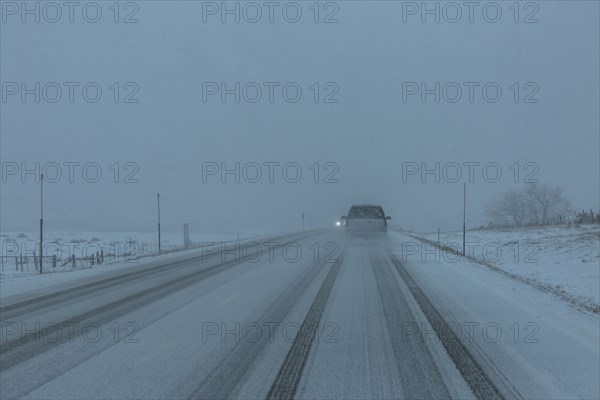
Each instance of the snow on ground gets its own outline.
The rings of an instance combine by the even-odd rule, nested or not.
[[[66,259],[74,254],[76,258],[86,257],[98,250],[102,249],[107,253],[121,255],[127,252],[140,255],[157,252],[157,232],[86,232],[64,231],[45,231],[44,236],[44,256],[57,255],[57,259]],[[39,256],[39,231],[1,231],[0,236],[0,272],[7,273],[14,271],[15,264],[14,257],[22,255],[28,257],[30,271],[34,268],[31,256],[35,253]],[[190,238],[192,242],[220,241],[236,240],[239,232],[222,232],[196,233],[190,232]],[[165,250],[183,246],[183,232],[162,232],[161,234],[161,249]],[[239,233],[241,239],[276,233],[279,232],[272,230],[264,230],[262,231],[243,231]]]
[[[141,268],[166,261],[170,261],[197,253],[202,254],[202,248],[183,250],[183,233],[161,232],[161,250],[174,251],[167,254],[158,255],[156,247],[156,233],[139,232],[46,232],[44,242],[56,243],[59,247],[45,246],[45,251],[61,250],[65,254],[75,254],[77,258],[89,255],[89,249],[104,249],[106,254],[114,251],[118,256],[105,258],[105,263],[91,267],[87,265],[73,269],[72,267],[57,267],[53,269],[48,261],[44,261],[44,274],[40,275],[31,259],[34,249],[39,248],[39,241],[34,239],[38,233],[28,232],[1,232],[0,237],[2,243],[0,253],[0,299],[55,285],[86,279],[99,274],[108,273],[118,273],[124,269],[134,267]],[[191,239],[195,245],[219,243],[237,240],[237,232],[230,233],[190,234]],[[248,231],[240,232],[240,241],[251,240],[282,233],[275,230],[265,230],[263,231]],[[29,256],[29,265],[23,267],[23,272],[15,270],[15,251]],[[132,246],[136,249],[130,257],[123,254]]]
[[[108,344],[102,349],[82,336],[69,343],[55,347],[4,372],[2,377],[16,393],[20,387],[13,382],[38,380],[26,397],[31,399],[140,398],[187,397],[187,391],[209,378],[218,366],[224,382],[239,382],[232,398],[264,398],[294,339],[279,329],[255,351],[253,338],[241,327],[275,321],[282,327],[301,324],[329,269],[323,268],[309,280],[300,279],[311,266],[312,252],[309,256],[299,263],[284,262],[279,257],[273,261],[240,265],[164,297],[118,318],[119,325],[133,321],[143,328],[135,334],[136,342],[112,342],[112,331],[106,326],[101,340]],[[519,394],[516,398],[560,399],[573,398],[600,398],[599,315],[577,311],[562,301],[464,258],[454,262],[414,257],[402,264],[445,320],[447,327],[462,332],[462,342],[497,384],[502,383]],[[335,326],[331,340],[327,340],[328,330],[313,344],[296,394],[296,398],[396,398],[406,390],[398,369],[421,359],[395,359],[390,345],[392,335],[397,341],[408,335],[423,337],[429,349],[437,349],[436,365],[451,375],[453,366],[440,341],[412,296],[408,287],[392,265],[373,263],[369,253],[386,255],[377,242],[359,241],[350,244],[320,323]],[[385,326],[398,317],[399,324],[407,321],[399,316],[386,318],[377,275],[386,265],[390,268],[402,294],[421,331],[404,330],[403,324],[386,332]],[[412,237],[391,231],[387,252],[402,260],[405,245]],[[38,371],[51,364],[56,368],[69,368],[48,381]],[[407,383],[417,385],[422,381],[416,368]],[[305,292],[288,303],[285,299],[295,288]],[[272,311],[283,305],[282,319],[271,319]],[[207,336],[207,324],[219,328]],[[94,355],[74,361],[84,351]],[[141,283],[151,286],[153,278],[146,278]],[[241,368],[244,376],[238,381],[234,379]],[[338,242],[334,236],[321,241]],[[247,358],[245,351],[256,353]]]
[[[461,257],[453,262],[432,257],[425,258],[409,256],[403,264],[416,283],[443,317],[448,328],[461,333],[464,344],[479,362],[503,385],[515,388],[523,398],[552,399],[580,398],[585,399],[600,398],[600,356],[598,344],[600,337],[600,316],[594,313],[580,312],[554,296],[547,295],[532,287],[512,279]],[[567,245],[572,241],[564,230],[542,228],[522,231],[522,238],[534,238],[547,249],[550,243],[558,247],[549,249],[558,254],[561,248],[552,237],[563,237],[560,242]],[[410,242],[412,237],[391,231],[390,238],[394,255],[400,260],[405,256],[405,243]],[[582,234],[596,230],[586,226],[590,229],[573,230],[574,241],[578,242],[576,232]],[[432,333],[432,327],[427,326],[421,331],[433,340],[437,340]],[[515,235],[505,231],[506,240],[514,240],[519,232],[514,230]],[[593,283],[598,291],[598,278]],[[483,234],[492,234],[495,232],[479,232]],[[546,275],[540,274],[540,280]],[[581,250],[581,255],[588,253]]]
[[[505,271],[541,285],[572,298],[578,303],[589,305],[596,308],[600,307],[600,225],[591,225],[555,226],[515,229],[468,231],[466,235],[467,254],[476,260],[484,262],[500,268]],[[442,232],[440,236],[441,245],[446,245],[462,251],[462,231]],[[427,239],[437,242],[437,233],[417,234]],[[442,258],[452,258],[457,256],[442,254]]]
[[[47,271],[59,272],[74,269],[69,265],[61,269],[61,265],[73,255],[78,259],[88,258],[97,252],[103,250],[105,255],[105,264],[112,264],[135,258],[152,254],[157,252],[157,234],[149,232],[84,232],[50,231],[44,233],[44,262]],[[23,273],[30,276],[36,269],[33,258],[34,253],[39,256],[39,232],[24,232],[2,232],[1,236],[0,259],[0,273],[5,276]],[[183,234],[175,232],[161,232],[161,245],[163,251],[183,245]],[[193,239],[198,241],[215,240],[233,240],[235,236],[224,234],[216,234],[212,235],[203,235]],[[19,257],[23,256],[23,268],[16,269],[15,256]],[[51,258],[55,254],[57,258],[57,268],[51,269]],[[88,262],[80,262],[81,266],[87,267]]]
[[[67,371],[30,394],[25,398],[52,399],[64,399],[133,398],[137,399],[186,398],[173,393],[195,387],[228,354],[241,346],[250,351],[256,342],[248,338],[254,334],[241,327],[239,336],[224,333],[221,329],[234,329],[236,324],[246,327],[259,326],[265,347],[277,345],[276,351],[268,354],[262,367],[269,370],[270,377],[275,375],[293,340],[296,328],[300,325],[328,270],[318,265],[314,268],[313,256],[308,247],[314,242],[304,239],[305,256],[297,262],[282,261],[282,252],[274,252],[274,261],[269,261],[269,256],[262,257],[260,262],[246,262],[187,287],[120,317],[118,323],[133,323],[144,328],[135,333],[135,342],[122,340],[90,358],[75,364]],[[63,365],[79,355],[76,346],[93,351],[100,346],[80,336],[71,343],[51,349],[3,374],[1,378],[13,385],[4,391],[20,390],[11,378],[28,376],[43,382],[45,376],[30,371],[42,369],[46,365],[55,365],[57,359]],[[290,332],[268,333],[265,327],[269,324],[285,327],[291,326]],[[301,294],[296,301],[278,301],[293,290],[296,286]],[[264,313],[270,318],[277,307],[291,308],[290,312],[275,313],[283,320],[267,318],[263,321]],[[270,385],[271,380],[263,376],[250,382],[261,387]],[[310,267],[314,271],[315,280],[302,279]],[[219,332],[208,333],[207,325],[219,326]],[[113,341],[112,333],[101,335],[100,340]],[[238,358],[227,372],[241,368]],[[108,325],[102,327],[104,333],[110,332]],[[265,397],[249,395],[243,398]],[[152,277],[144,283],[152,284]]]

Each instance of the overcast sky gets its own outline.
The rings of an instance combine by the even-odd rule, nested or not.
[[[35,170],[37,162],[51,180],[60,164],[62,176],[45,184],[45,225],[47,230],[153,230],[156,223],[156,193],[160,191],[163,226],[172,231],[189,221],[192,231],[274,228],[300,229],[302,210],[315,227],[330,227],[354,203],[379,203],[401,227],[422,230],[461,229],[463,182],[468,181],[471,161],[474,182],[468,184],[468,226],[488,223],[482,205],[508,189],[521,187],[527,178],[563,187],[575,209],[598,209],[600,188],[599,63],[599,3],[595,1],[541,1],[522,6],[517,15],[512,1],[474,9],[471,23],[467,7],[454,24],[455,10],[440,2],[440,23],[435,23],[435,15],[421,14],[421,2],[360,1],[320,3],[318,16],[313,2],[275,3],[270,23],[269,8],[258,1],[263,15],[253,24],[257,9],[238,3],[241,17],[221,13],[221,2],[149,1],[122,3],[118,15],[112,2],[96,2],[103,15],[94,23],[96,9],[83,1],[71,11],[62,5],[62,15],[40,3],[40,22],[22,10],[22,2],[2,2],[0,70],[2,85],[0,154],[2,159],[1,230],[36,229],[39,219],[39,186],[33,174],[22,176],[23,167]],[[432,175],[402,175],[416,167],[434,169],[439,162],[440,182]],[[440,82],[439,103],[434,92],[421,98],[421,83],[431,90]],[[239,183],[233,172],[222,177],[215,167],[233,170],[240,164]],[[221,99],[222,82],[232,92]],[[235,83],[240,83],[239,103],[235,101]],[[100,100],[93,102],[98,86],[103,91]],[[462,177],[455,179],[456,165],[461,166]],[[263,175],[255,180],[257,163]],[[503,175],[494,182],[498,165]],[[498,8],[503,14],[492,24]],[[503,92],[495,103],[497,87]],[[303,175],[294,183],[298,169]],[[73,183],[68,181],[71,164]]]

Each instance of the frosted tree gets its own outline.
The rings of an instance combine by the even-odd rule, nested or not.
[[[512,189],[507,191],[498,198],[486,204],[484,208],[487,215],[494,223],[517,226],[548,224],[555,221],[561,221],[571,210],[570,202],[565,196],[561,187],[552,187],[546,184],[529,184],[520,190]]]

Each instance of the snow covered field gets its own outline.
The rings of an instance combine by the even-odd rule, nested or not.
[[[89,256],[97,251],[105,250],[105,263],[91,267],[88,263],[80,263],[75,269],[68,265],[60,267],[61,262],[57,263],[58,267],[52,268],[48,260],[44,260],[44,274],[40,275],[36,270],[32,257],[34,251],[39,254],[39,242],[36,238],[39,232],[1,232],[0,265],[0,298],[77,280],[110,271],[117,272],[126,268],[135,267],[148,262],[164,262],[181,257],[186,257],[202,251],[197,249],[183,250],[183,234],[179,232],[161,232],[161,251],[171,253],[158,255],[156,233],[140,232],[71,232],[65,231],[45,232],[44,245],[45,254],[50,256],[56,253],[58,260],[64,260],[74,253],[77,259]],[[191,232],[189,236],[195,245],[218,243],[236,240],[238,232],[195,234]],[[275,230],[265,230],[263,231],[244,231],[239,233],[241,241],[250,240],[279,232]],[[22,254],[24,258],[23,270],[16,270],[15,257]]]
[[[63,231],[46,231],[44,235],[44,255],[48,257],[56,255],[58,260],[65,260],[73,255],[77,258],[88,257],[98,251],[103,250],[107,256],[113,262],[121,261],[126,255],[133,257],[157,251],[157,234],[150,232],[85,232]],[[0,272],[5,273],[15,272],[15,256],[27,256],[27,263],[24,267],[24,272],[35,269],[32,258],[33,254],[39,255],[39,232],[34,231],[2,232],[0,236],[1,240],[0,256],[2,261],[2,268]],[[183,235],[179,232],[163,232],[161,236],[162,247],[166,249],[183,244]],[[230,239],[232,235],[215,235],[216,239],[225,238]]]
[[[507,272],[521,277],[526,280],[571,298],[577,303],[589,305],[596,308],[600,308],[600,225],[565,226],[555,226],[515,229],[468,231],[466,235],[467,253],[472,259],[498,267]],[[462,231],[440,233],[440,243],[462,252]],[[437,243],[437,232],[417,235]],[[442,252],[440,257],[449,259],[457,257],[455,255]]]
[[[88,257],[101,249],[107,254],[114,254],[117,258],[127,254],[131,258],[157,252],[158,248],[157,232],[88,232],[66,231],[45,231],[44,236],[44,255],[48,257],[56,255],[59,260],[66,259],[74,254],[76,258]],[[34,268],[32,257],[34,252],[39,256],[39,231],[6,231],[0,233],[0,261],[0,272],[9,273],[14,271],[14,257],[22,255],[28,257],[30,271]],[[238,232],[226,232],[196,233],[190,232],[190,238],[193,243],[236,240],[238,237]],[[161,247],[162,251],[183,247],[183,232],[163,232],[161,234]],[[263,230],[261,231],[245,231],[239,232],[240,239],[249,238],[279,233],[275,230]],[[123,261],[119,259],[114,261]]]

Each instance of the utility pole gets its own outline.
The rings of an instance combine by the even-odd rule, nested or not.
[[[42,274],[43,246],[43,182],[44,178],[42,173],[40,179],[40,248],[39,246],[40,254],[40,274]]]
[[[463,204],[463,256],[465,256],[466,250],[466,182],[464,183]]]
[[[158,250],[159,256],[161,253],[161,240],[160,213],[160,195],[161,194],[157,193],[157,200],[158,220]]]

